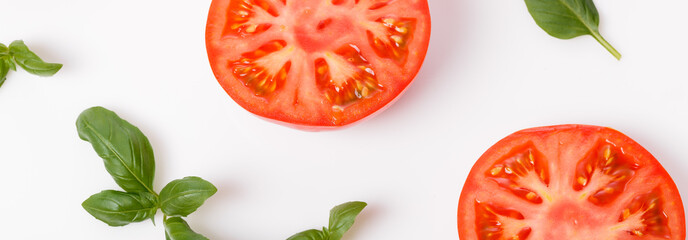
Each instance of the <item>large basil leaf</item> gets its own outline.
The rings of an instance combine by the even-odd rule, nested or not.
[[[9,52],[14,58],[17,64],[28,72],[35,75],[44,76],[51,76],[58,72],[62,67],[64,65],[57,63],[46,63],[26,46],[22,40],[18,40],[11,43],[9,47]]]
[[[76,124],[80,138],[91,143],[94,149],[103,160],[107,170],[119,186],[127,192],[147,192],[155,194],[152,187],[155,169],[155,165],[153,151],[148,139],[139,129],[119,117],[113,112],[101,107],[94,107],[83,111],[78,118]]]
[[[4,59],[0,58],[0,87],[2,86],[10,69],[10,66]]]
[[[326,238],[323,232],[319,230],[313,229],[305,231],[296,234],[288,238],[287,240],[325,240]]]
[[[160,193],[161,209],[167,216],[187,216],[192,213],[206,201],[206,200],[217,192],[216,188],[213,184],[198,177],[185,177],[185,178],[172,181],[164,187]]]
[[[191,229],[186,221],[179,217],[173,217],[165,220],[164,222],[166,234],[166,239],[171,240],[207,240],[209,239],[200,234],[196,233]]]
[[[608,43],[601,35],[598,28],[599,24],[599,14],[592,0],[524,0],[530,13],[538,25],[551,36],[562,39],[568,39],[583,35],[591,35],[619,60],[622,55]]]
[[[156,196],[147,192],[139,193],[129,193],[111,190],[107,190],[93,195],[82,203],[82,207],[93,216],[111,226],[123,226],[135,222],[139,222],[153,218],[157,210],[157,203]]]
[[[328,231],[330,236],[329,240],[340,240],[344,234],[349,230],[354,223],[357,216],[367,205],[366,203],[362,202],[349,202],[337,206],[332,209],[330,213],[330,217]]]

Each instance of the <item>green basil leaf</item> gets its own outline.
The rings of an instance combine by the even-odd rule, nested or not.
[[[57,63],[47,63],[45,62],[33,52],[29,50],[22,40],[18,40],[11,43],[9,47],[9,52],[14,58],[17,64],[28,72],[35,75],[42,76],[51,76],[58,72],[62,67],[64,65]]]
[[[535,21],[545,32],[554,37],[562,39],[568,39],[584,35],[591,35],[619,60],[622,55],[608,43],[599,33],[599,14],[592,0],[525,0],[528,9]]]
[[[314,229],[313,229],[298,233],[288,238],[287,240],[324,240],[326,239],[325,235],[322,231]]]
[[[107,190],[93,195],[82,203],[82,207],[93,216],[111,226],[123,226],[135,222],[139,222],[153,218],[157,210],[157,203],[156,196],[147,192],[139,193],[129,193],[111,190]]]
[[[2,86],[10,69],[10,65],[5,61],[6,60],[0,59],[0,87]]]
[[[148,139],[139,129],[119,117],[113,112],[101,107],[94,107],[83,111],[78,118],[76,124],[80,138],[91,143],[94,149],[104,161],[105,167],[118,185],[128,192],[147,192],[155,194],[152,188],[155,170],[155,165],[153,151]]]
[[[186,221],[179,217],[173,217],[164,221],[165,228],[166,234],[166,239],[173,240],[207,240],[209,239],[200,234],[196,233],[191,229]]]
[[[161,209],[167,216],[187,216],[192,213],[203,204],[206,200],[217,192],[216,188],[213,184],[198,177],[185,177],[185,178],[172,181],[164,187],[160,193],[161,205]]]
[[[10,69],[14,71],[16,71],[16,65],[14,61],[10,55],[6,55],[4,56],[0,56],[0,61],[4,61],[8,64]]]
[[[9,50],[7,46],[1,43],[0,44],[0,56],[8,55],[9,54]]]
[[[340,240],[344,234],[349,230],[354,223],[355,219],[360,212],[368,205],[363,202],[349,202],[337,206],[333,208],[330,212],[330,217],[328,231],[330,236],[329,240]]]

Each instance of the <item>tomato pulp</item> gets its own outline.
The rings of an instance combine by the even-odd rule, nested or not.
[[[344,126],[364,118],[386,106],[402,93],[415,77],[421,66],[427,50],[430,33],[430,18],[427,0],[212,0],[206,31],[206,44],[210,63],[216,78],[228,94],[241,106],[254,114],[292,126],[308,129],[318,129]]]
[[[517,132],[501,140],[484,153],[473,167],[461,193],[458,212],[458,227],[460,240],[494,240],[509,239],[550,240],[554,239],[571,240],[662,239],[685,240],[686,235],[684,209],[678,190],[671,178],[655,158],[640,145],[621,133],[609,128],[579,125],[563,125],[530,129]]]

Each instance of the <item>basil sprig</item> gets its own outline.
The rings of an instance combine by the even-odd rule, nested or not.
[[[287,240],[341,240],[342,236],[350,229],[359,213],[368,205],[364,202],[348,202],[334,207],[330,212],[329,226],[320,230],[312,229],[298,233],[288,238]]]
[[[46,63],[41,58],[31,51],[29,49],[22,40],[16,40],[9,45],[8,47],[0,43],[0,87],[6,79],[9,70],[16,71],[16,65],[18,65],[29,73],[40,76],[51,76],[58,72],[62,67],[64,65],[57,63]]]
[[[137,128],[111,111],[101,107],[95,107],[85,110],[78,118],[76,124],[80,138],[91,143],[94,149],[103,160],[106,169],[117,183],[124,191],[107,190],[93,195],[82,203],[84,209],[97,219],[111,226],[124,226],[130,223],[139,222],[149,219],[153,220],[157,210],[161,209],[164,215],[163,219],[166,230],[166,240],[184,240],[209,239],[191,230],[189,226],[180,216],[185,217],[197,210],[206,200],[217,192],[216,187],[209,182],[197,177],[191,177],[175,180],[166,185],[158,195],[153,189],[153,181],[155,169],[153,150],[146,136]]]
[[[610,44],[602,37],[599,31],[599,14],[592,0],[525,0],[528,10],[537,24],[546,32],[551,36],[562,39],[569,39],[583,35],[591,35],[601,44],[617,59],[621,59],[621,54]]]

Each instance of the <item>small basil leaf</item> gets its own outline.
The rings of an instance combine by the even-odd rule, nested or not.
[[[324,238],[329,240],[330,239],[329,230],[325,227],[323,227],[322,232],[324,236]]]
[[[16,71],[16,65],[14,61],[9,54],[5,56],[0,56],[0,61],[4,61],[8,64],[10,69],[14,71]]]
[[[28,72],[35,75],[42,76],[51,76],[58,72],[62,67],[64,65],[57,63],[46,63],[26,46],[22,40],[16,40],[10,44],[9,49],[10,55],[12,55],[19,66],[26,70]]]
[[[7,46],[1,43],[0,44],[0,56],[8,55],[9,54],[9,50]]]
[[[360,212],[368,205],[363,202],[349,202],[337,206],[333,208],[330,212],[330,217],[328,231],[330,236],[329,240],[340,240],[344,234],[349,230],[354,223],[355,219]]]
[[[196,233],[191,229],[186,221],[179,217],[173,217],[164,221],[165,228],[166,234],[166,239],[173,240],[207,240],[209,239],[200,234]]]
[[[568,39],[584,35],[591,35],[619,60],[622,55],[615,49],[600,35],[598,27],[599,25],[599,14],[592,0],[525,0],[528,9],[537,24],[551,36],[562,39]]]
[[[315,229],[311,229],[303,232],[298,233],[288,238],[287,240],[324,240],[326,239],[325,234],[321,231]]]
[[[135,222],[139,222],[153,218],[157,210],[157,201],[155,195],[148,193],[129,193],[111,190],[107,190],[93,195],[82,203],[82,207],[93,216],[111,226],[123,226]]]
[[[153,151],[149,142],[145,135],[136,127],[119,117],[113,112],[101,107],[96,107],[85,110],[78,118],[76,124],[80,138],[91,143],[94,149],[104,161],[105,167],[118,185],[128,192],[147,192],[155,194],[152,187],[155,170],[155,165]]]
[[[205,200],[206,200],[217,192],[216,188],[213,184],[198,177],[185,177],[185,178],[172,181],[165,186],[160,193],[161,205],[161,209],[167,216],[187,216],[192,213],[203,204]]]
[[[10,69],[10,65],[5,61],[6,60],[0,59],[0,87],[2,86]]]

